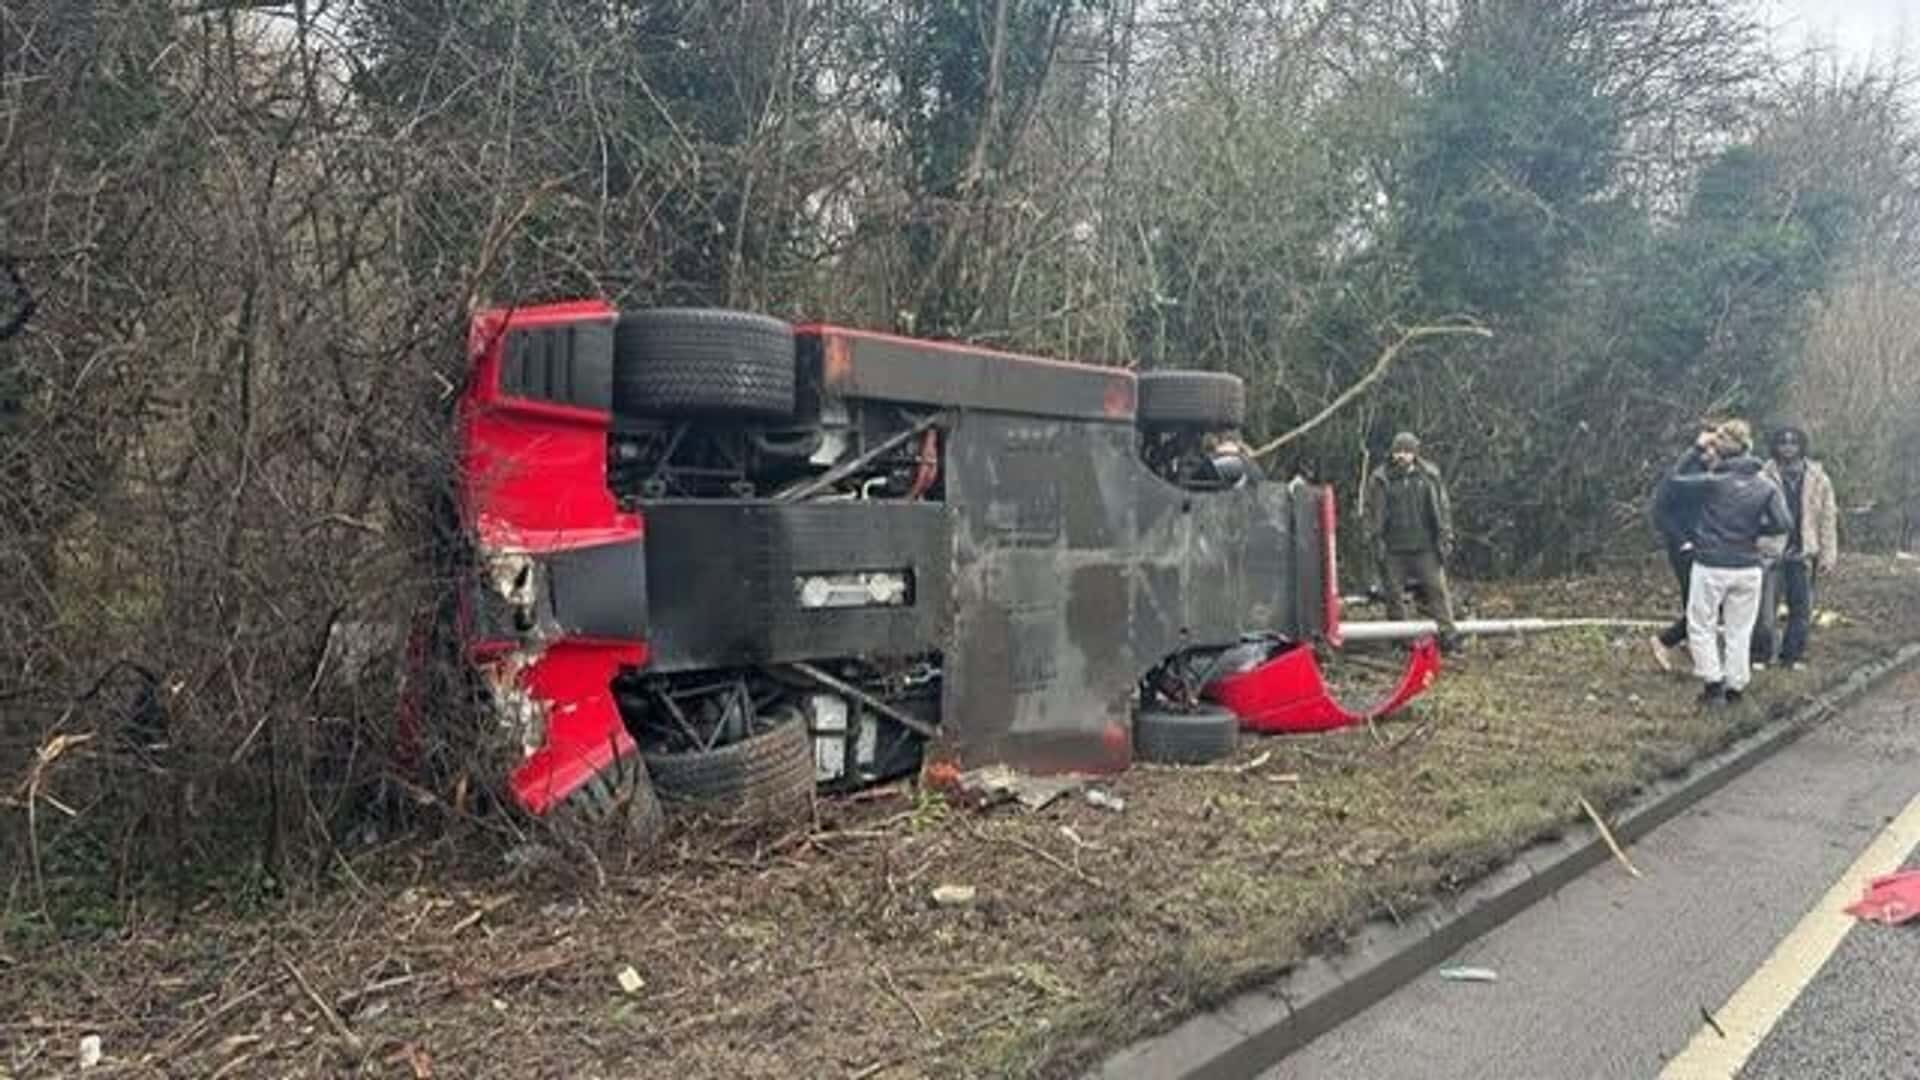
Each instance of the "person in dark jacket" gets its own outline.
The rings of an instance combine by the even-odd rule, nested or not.
[[[1663,473],[1654,493],[1652,512],[1654,524],[1664,543],[1668,562],[1677,582],[1680,597],[1679,616],[1667,627],[1649,639],[1655,662],[1663,671],[1672,671],[1672,653],[1688,642],[1687,609],[1690,594],[1694,543],[1693,533],[1698,515],[1698,502],[1680,499],[1671,480],[1672,472]],[[1703,425],[1695,434],[1695,445],[1707,458],[1707,464],[1711,468],[1713,450],[1711,425]]]
[[[1438,467],[1421,457],[1418,437],[1402,431],[1391,442],[1389,461],[1377,469],[1368,480],[1364,520],[1367,539],[1381,572],[1390,618],[1398,621],[1406,617],[1405,591],[1410,583],[1419,587],[1422,608],[1437,624],[1442,651],[1453,652],[1458,642],[1445,566],[1454,549],[1454,534],[1449,495]]]
[[[1806,431],[1791,425],[1776,430],[1770,440],[1771,455],[1762,471],[1781,488],[1795,521],[1788,535],[1763,541],[1760,548],[1769,561],[1763,582],[1762,602],[1753,642],[1753,659],[1757,667],[1773,661],[1778,602],[1784,596],[1789,611],[1784,640],[1779,643],[1778,662],[1792,669],[1802,667],[1810,630],[1816,575],[1831,574],[1838,560],[1837,507],[1833,484],[1822,464],[1811,457]]]
[[[1780,487],[1763,474],[1761,462],[1751,454],[1751,429],[1744,421],[1732,420],[1719,425],[1711,436],[1691,450],[1675,468],[1670,484],[1682,506],[1697,508],[1688,612],[1689,644],[1697,677],[1703,679],[1702,704],[1714,705],[1738,702],[1751,678],[1750,647],[1762,587],[1761,537],[1782,535],[1792,527],[1792,517]],[[1724,655],[1719,637],[1724,626]]]

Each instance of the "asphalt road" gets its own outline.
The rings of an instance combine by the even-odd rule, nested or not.
[[[1797,1080],[1814,1077],[1920,1077],[1920,967],[1920,923],[1898,928],[1861,925],[1849,930],[1844,941],[1774,1027],[1739,1075],[1745,1080]],[[1920,869],[1920,859],[1909,856],[1907,869]]]
[[[1897,928],[1825,919],[1835,950],[1808,952],[1806,927],[1851,873],[1883,873],[1914,857],[1908,829],[1920,807],[1920,673],[1902,676],[1632,846],[1628,854],[1644,876],[1637,880],[1609,861],[1442,964],[1491,968],[1497,983],[1449,982],[1430,972],[1263,1074],[1266,1080],[1568,1078],[1655,1077],[1695,1039],[1716,1042],[1702,1015],[1729,1010],[1749,1024],[1758,1048],[1689,1074],[1767,1078],[1920,1077],[1920,922]],[[1864,866],[1870,845],[1886,864]]]

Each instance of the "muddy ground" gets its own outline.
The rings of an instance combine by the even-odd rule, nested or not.
[[[1920,561],[1855,559],[1821,597],[1837,618],[1818,632],[1810,671],[1766,673],[1739,713],[1699,713],[1691,681],[1655,671],[1642,634],[1578,632],[1522,641],[1479,641],[1408,714],[1371,731],[1251,741],[1225,768],[1141,768],[1098,786],[1126,801],[1118,813],[1070,796],[1042,810],[963,811],[906,785],[859,800],[821,800],[814,828],[753,843],[677,835],[654,866],[593,876],[511,864],[492,851],[478,868],[469,836],[407,837],[343,858],[337,888],[260,914],[238,916],[216,895],[179,924],[131,911],[127,929],[85,941],[16,934],[0,941],[0,1076],[72,1072],[84,1037],[98,1035],[104,1061],[92,1074],[255,1075],[811,1077],[1070,1076],[1114,1049],[1278,972],[1375,912],[1409,913],[1581,816],[1579,796],[1604,809],[1791,707],[1859,662],[1920,638]],[[1476,615],[1667,614],[1671,586],[1659,568],[1541,585],[1466,590]],[[1337,678],[1353,687],[1390,680],[1391,653],[1342,660]],[[973,888],[971,905],[938,906],[931,894],[947,884]]]

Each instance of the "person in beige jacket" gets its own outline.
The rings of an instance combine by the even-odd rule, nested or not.
[[[1752,661],[1762,667],[1774,661],[1775,625],[1779,600],[1784,597],[1789,611],[1784,635],[1780,637],[1777,660],[1782,666],[1801,668],[1810,634],[1814,591],[1818,576],[1832,573],[1838,559],[1837,503],[1832,483],[1822,464],[1809,456],[1808,437],[1803,429],[1785,425],[1773,433],[1764,472],[1782,488],[1794,517],[1794,526],[1787,536],[1767,539],[1761,548],[1768,561],[1759,621],[1753,640]]]

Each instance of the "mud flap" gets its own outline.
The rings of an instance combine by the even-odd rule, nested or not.
[[[1265,733],[1309,733],[1333,730],[1378,719],[1396,711],[1429,687],[1441,669],[1438,645],[1432,637],[1420,639],[1411,650],[1407,667],[1393,691],[1371,706],[1358,711],[1348,709],[1332,696],[1311,646],[1297,645],[1250,670],[1222,677],[1206,686],[1202,696],[1232,710],[1240,717],[1243,730]]]

